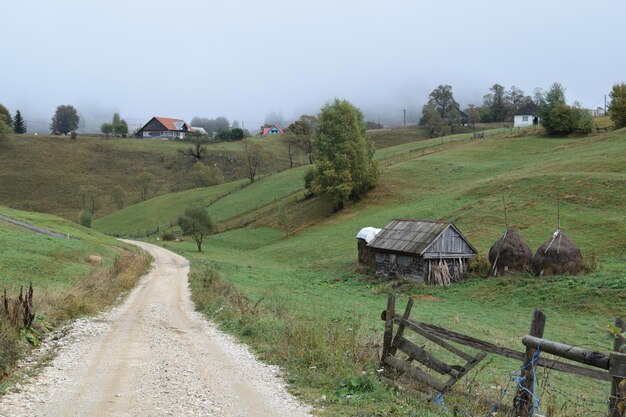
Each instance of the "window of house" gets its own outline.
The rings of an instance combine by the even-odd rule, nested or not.
[[[526,122],[528,121],[528,116],[523,116],[522,119],[525,123]]]

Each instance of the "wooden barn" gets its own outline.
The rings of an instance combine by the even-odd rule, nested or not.
[[[393,219],[368,245],[374,254],[376,274],[388,277],[402,277],[432,284],[444,285],[461,280],[467,270],[468,260],[477,254],[476,250],[453,223],[436,221],[423,221],[408,219]]]
[[[380,234],[381,229],[370,227],[365,227],[359,231],[356,237],[357,239],[358,260],[360,264],[368,265],[373,267],[375,265],[375,261],[374,254],[371,249],[368,245],[375,237],[379,232]]]

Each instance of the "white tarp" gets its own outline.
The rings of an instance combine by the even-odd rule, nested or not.
[[[366,227],[362,229],[361,229],[355,238],[359,239],[357,238],[363,239],[369,244],[374,238],[382,229],[380,229],[372,227]]]

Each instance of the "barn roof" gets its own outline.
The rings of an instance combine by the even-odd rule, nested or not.
[[[453,223],[440,221],[425,221],[409,219],[393,219],[381,232],[377,234],[373,241],[368,244],[369,247],[383,250],[408,253],[412,254],[423,255],[429,248],[448,228],[452,228],[474,253],[477,253],[473,246],[465,238]]]
[[[184,130],[185,126],[188,131],[194,130],[182,119],[177,119],[161,117],[153,117],[158,121],[167,129],[171,131],[179,131]]]
[[[529,102],[523,105],[515,111],[514,115],[537,115],[539,112],[539,107],[533,101],[529,101]]]
[[[275,128],[282,134],[284,133],[283,129],[276,125],[273,125],[269,126],[264,126],[262,132],[262,136],[264,136],[268,134],[271,130]]]

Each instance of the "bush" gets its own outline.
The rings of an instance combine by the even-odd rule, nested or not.
[[[6,376],[20,357],[19,332],[10,324],[7,318],[0,314],[0,379]]]
[[[90,228],[91,228],[93,216],[90,210],[84,210],[80,212],[79,217],[79,224],[80,224],[85,227]]]
[[[175,241],[176,239],[176,235],[172,232],[165,232],[161,235],[161,239],[164,241]]]

